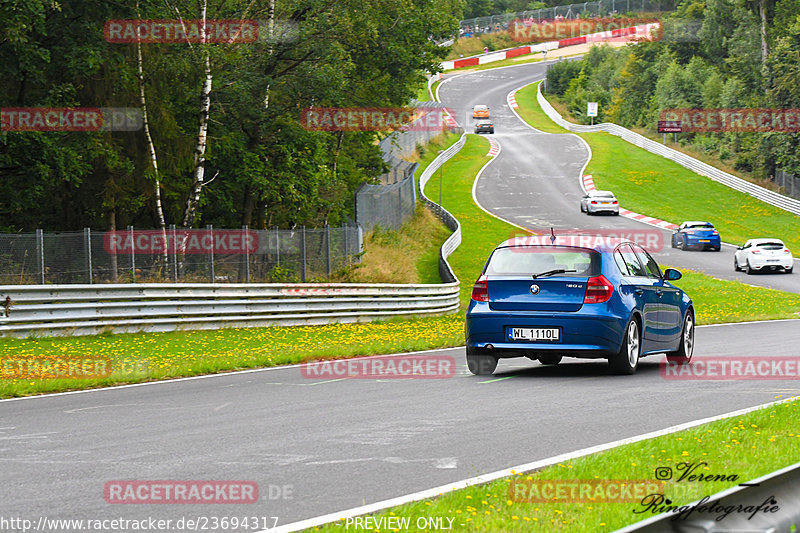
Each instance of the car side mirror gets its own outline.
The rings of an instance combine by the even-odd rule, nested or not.
[[[737,250],[741,250],[744,248],[741,246],[737,246]]]
[[[682,273],[675,269],[671,268],[667,268],[664,272],[664,279],[671,281],[677,280],[682,278]]]

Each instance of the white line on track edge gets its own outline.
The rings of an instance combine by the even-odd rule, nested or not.
[[[764,408],[795,400],[797,396],[760,405],[673,426],[663,429],[575,451],[506,469],[485,474],[453,483],[358,507],[312,518],[257,532],[255,533],[279,533],[295,531],[338,521],[342,519],[377,512],[387,508],[442,495],[449,492],[515,475],[511,472],[524,472],[533,470],[607,450],[623,445],[630,444],[692,428],[710,422],[743,415]]]

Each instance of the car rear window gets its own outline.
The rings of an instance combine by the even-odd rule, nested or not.
[[[610,198],[614,197],[614,194],[610,192],[596,192],[591,196],[596,197]]]
[[[704,223],[702,224],[692,224],[685,226],[688,228],[713,228],[713,225],[709,223]]]
[[[599,275],[601,257],[599,253],[589,249],[558,246],[515,246],[496,249],[490,258],[485,271],[486,275],[512,276],[517,275],[528,276],[557,269],[576,270],[559,275],[570,277],[586,277]]]
[[[779,250],[784,248],[784,245],[780,243],[774,242],[770,242],[766,243],[762,243],[755,245],[759,248],[769,250]]]

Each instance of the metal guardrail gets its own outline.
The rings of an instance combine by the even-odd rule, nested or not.
[[[113,333],[208,329],[239,327],[309,325],[339,322],[357,322],[397,316],[446,314],[459,309],[459,283],[438,284],[187,284],[28,285],[0,286],[0,301],[10,297],[11,304],[6,313],[0,306],[0,337],[91,335],[109,331]]]
[[[419,196],[442,222],[453,232],[440,248],[439,259],[439,273],[443,282],[453,282],[458,283],[458,279],[447,261],[447,257],[452,254],[461,242],[461,229],[460,224],[454,216],[442,207],[431,200],[424,193],[424,187],[438,169],[464,147],[466,140],[466,132],[462,131],[462,135],[458,141],[440,154],[428,165],[419,178]]]
[[[616,124],[610,123],[603,123],[591,126],[574,124],[565,120],[550,104],[543,95],[540,84],[538,88],[537,99],[544,112],[555,122],[569,131],[578,132],[606,132],[619,137],[628,142],[655,154],[665,157],[698,174],[723,184],[733,189],[750,195],[757,199],[796,215],[800,215],[800,201],[759,186],[725,172],[676,150],[672,149]]]

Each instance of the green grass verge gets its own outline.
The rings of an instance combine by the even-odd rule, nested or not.
[[[361,324],[337,324],[316,326],[224,329],[220,330],[43,338],[39,339],[0,339],[0,362],[5,363],[27,357],[73,357],[108,358],[112,372],[109,377],[93,379],[0,379],[0,398],[189,376],[296,363],[307,360],[402,352],[463,345],[463,314],[403,320],[399,319]]]
[[[781,238],[796,255],[800,254],[800,217],[782,210],[695,173],[665,158],[658,156],[607,133],[585,133],[580,135],[592,147],[593,156],[585,172],[592,175],[597,188],[612,190],[626,209],[678,224],[686,220],[709,220],[716,226],[725,242],[740,244],[751,238],[774,237]],[[533,126],[544,131],[563,132],[541,110],[536,100],[536,85],[532,84],[518,92],[516,97],[521,109],[520,114]]]
[[[406,504],[375,514],[373,518],[408,517],[414,525],[419,517],[442,517],[453,520],[452,529],[487,532],[553,532],[588,533],[609,532],[655,515],[641,512],[646,508],[636,496],[655,485],[656,491],[671,499],[674,505],[682,505],[748,481],[800,461],[800,401],[795,399],[742,416],[714,422],[683,431],[623,446],[531,472],[517,472],[510,477],[441,495],[437,498]],[[633,498],[626,502],[619,502],[613,491],[603,492],[612,498],[575,502],[570,496],[570,485],[577,480],[600,484],[606,481],[619,487],[622,481],[630,485]],[[727,481],[674,481],[686,468],[686,464],[698,465],[693,474],[724,476]],[[659,486],[655,476],[655,468],[672,468],[674,479]],[[564,495],[536,501],[549,481],[550,487],[562,486]],[[341,523],[327,525],[313,530],[330,532],[343,530]]]

